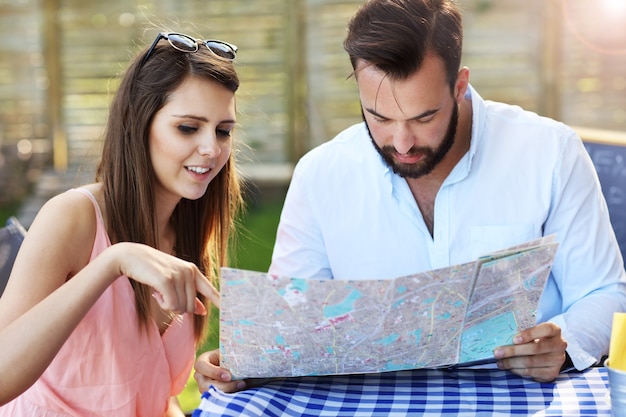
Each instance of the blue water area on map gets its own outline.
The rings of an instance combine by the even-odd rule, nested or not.
[[[245,338],[243,337],[243,333],[240,329],[236,329],[233,333],[233,341],[237,343],[245,343]]]
[[[291,278],[290,283],[286,288],[282,288],[278,290],[279,295],[284,296],[287,292],[287,290],[292,291],[297,291],[302,293],[307,291],[308,289],[308,285],[307,280],[303,279],[295,278]]]
[[[288,345],[286,341],[282,335],[275,335],[275,341],[276,345],[274,346],[264,348],[263,351],[266,354],[276,354],[295,359],[299,359],[301,355],[299,351],[293,349]],[[266,360],[266,358],[261,357],[262,360]]]
[[[389,345],[393,343],[399,339],[399,335],[397,334],[392,334],[380,339],[375,341],[375,343],[385,346]]]
[[[504,345],[512,344],[512,339],[519,329],[513,312],[509,312],[504,313],[464,330],[461,341],[460,363],[474,361],[493,357],[493,351],[496,347]]]
[[[292,278],[291,281],[291,288],[297,290],[301,292],[306,292],[308,289],[308,284],[307,280],[303,279]]]
[[[418,364],[404,363],[399,363],[401,364],[391,362],[387,362],[383,367],[382,371],[384,372],[389,371],[399,371],[413,368],[417,368],[422,367]]]
[[[247,279],[243,279],[241,280],[225,281],[225,284],[228,286],[233,286],[246,284],[250,281]]]
[[[362,293],[355,289],[353,289],[350,293],[342,302],[338,304],[330,305],[324,307],[324,318],[329,318],[341,316],[346,314],[354,310],[353,304],[362,297]]]
[[[422,333],[422,329],[417,329],[414,331],[410,333],[415,337],[416,341],[416,345],[419,345],[421,338]]]
[[[531,276],[531,277],[524,281],[524,288],[527,290],[531,290],[537,286],[538,277],[536,276]]]

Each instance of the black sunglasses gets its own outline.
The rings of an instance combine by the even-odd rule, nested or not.
[[[177,33],[162,32],[159,33],[141,62],[140,68],[143,66],[152,53],[158,42],[162,39],[166,39],[172,47],[179,51],[184,52],[193,53],[199,51],[199,45],[205,45],[211,53],[220,58],[230,61],[234,61],[238,49],[237,46],[220,40],[202,40],[196,39],[188,35]]]

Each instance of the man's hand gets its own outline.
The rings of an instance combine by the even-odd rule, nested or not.
[[[522,376],[528,376],[540,382],[549,382],[555,379],[558,375],[566,357],[565,352],[567,344],[561,335],[561,329],[553,323],[543,323],[532,328],[520,332],[514,339],[514,345],[501,346],[495,349],[494,354],[498,360],[497,364],[500,369],[505,369]],[[202,354],[196,359],[194,377],[201,392],[206,391],[211,384],[224,392],[235,392],[246,388],[246,381],[232,381],[232,377],[229,371],[219,366],[219,350],[213,350]]]
[[[514,345],[500,346],[493,351],[497,361],[497,366],[501,369],[505,369],[522,376],[530,377],[539,382],[551,382],[557,377],[566,358],[565,350],[568,344],[561,335],[560,327],[552,323],[543,323],[519,333],[514,337]]]
[[[244,380],[232,381],[232,376],[229,371],[219,366],[220,362],[219,357],[219,350],[213,350],[199,355],[194,366],[195,370],[194,377],[201,392],[205,391],[212,385],[226,393],[232,393],[246,388],[246,384]]]

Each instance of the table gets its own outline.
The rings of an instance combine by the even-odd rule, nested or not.
[[[539,383],[502,370],[451,370],[424,369],[373,374],[291,378],[272,381],[262,386],[227,395],[213,386],[202,395],[200,406],[193,412],[193,417],[232,416],[364,416],[450,415],[471,416],[481,415],[586,416],[610,416],[610,407],[608,403],[608,373],[604,367],[594,367],[582,372],[573,372],[562,374],[552,383]]]

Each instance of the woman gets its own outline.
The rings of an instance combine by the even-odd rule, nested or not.
[[[181,392],[192,369],[197,343],[201,341],[206,327],[208,302],[219,303],[219,295],[211,283],[226,262],[228,241],[233,220],[242,203],[230,138],[235,124],[235,95],[239,81],[233,65],[237,47],[221,41],[200,41],[183,34],[159,33],[151,47],[139,54],[126,71],[112,103],[95,183],[57,195],[42,207],[24,240],[0,305],[0,405],[23,393],[0,409],[0,416],[183,416],[174,396]]]

